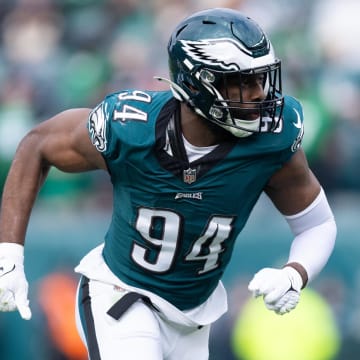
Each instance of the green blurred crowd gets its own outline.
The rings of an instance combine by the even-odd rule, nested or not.
[[[360,107],[358,99],[360,95],[360,52],[356,43],[360,33],[357,21],[360,5],[356,0],[337,1],[333,0],[275,0],[270,2],[263,0],[150,0],[2,0],[0,6],[0,24],[1,28],[0,55],[0,189],[3,184],[5,176],[19,140],[35,124],[47,119],[56,113],[71,107],[93,107],[108,93],[119,89],[132,88],[160,89],[164,86],[153,79],[154,75],[167,76],[167,63],[166,44],[169,36],[177,22],[192,12],[209,7],[223,6],[241,10],[259,22],[269,34],[278,56],[282,59],[284,92],[297,97],[302,101],[305,111],[305,135],[304,146],[314,171],[328,191],[360,191],[359,177],[360,143]],[[51,196],[59,192],[72,195],[98,186],[97,181],[89,176],[67,177],[53,170],[48,185],[43,194]]]

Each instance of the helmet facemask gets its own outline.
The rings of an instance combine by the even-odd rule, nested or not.
[[[281,95],[281,68],[280,61],[271,65],[266,66],[249,70],[229,72],[212,71],[208,69],[202,70],[207,72],[206,79],[200,75],[201,80],[206,83],[205,87],[213,93],[214,99],[212,106],[209,109],[209,120],[224,128],[237,137],[244,137],[259,132],[273,132],[277,127],[282,114],[283,104],[283,99]],[[244,89],[249,81],[257,81],[262,88],[266,99],[261,99],[247,100],[244,95]],[[205,80],[211,78],[210,73],[214,74],[217,81],[213,81],[211,85]],[[236,97],[232,96],[229,89],[236,89]]]
[[[269,65],[242,71],[229,71],[225,72],[203,67],[195,67],[185,76],[186,72],[181,72],[182,78],[176,79],[176,83],[180,83],[182,89],[186,89],[186,93],[190,95],[187,101],[195,112],[227,130],[237,137],[246,137],[253,133],[266,132],[273,132],[277,127],[282,114],[283,102],[281,84],[281,63],[278,61],[273,64]],[[257,81],[261,81],[264,93],[266,98],[253,101],[245,101],[243,94],[243,88],[250,77],[256,77]],[[230,96],[229,91],[230,87],[238,89],[237,100]],[[176,88],[172,86],[173,93],[177,93]]]

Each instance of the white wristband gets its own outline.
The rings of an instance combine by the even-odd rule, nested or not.
[[[7,257],[18,260],[19,262],[23,262],[24,256],[24,246],[20,244],[4,242],[5,243],[0,243],[0,258],[5,257]]]

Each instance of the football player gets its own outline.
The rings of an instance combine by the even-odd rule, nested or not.
[[[3,194],[0,229],[0,311],[18,310],[25,320],[31,317],[27,294],[28,286],[23,267],[23,249],[28,221],[37,194],[51,166],[66,172],[79,172],[101,169],[109,174],[113,187],[113,217],[102,245],[95,248],[82,259],[76,270],[81,276],[77,297],[77,317],[79,330],[92,360],[139,359],[155,360],[164,359],[208,359],[209,326],[227,310],[226,294],[221,278],[230,259],[234,244],[260,195],[265,192],[286,219],[294,235],[287,263],[281,268],[263,268],[250,280],[249,289],[255,296],[262,296],[267,308],[279,314],[287,313],[297,306],[302,288],[322,270],[333,250],[336,234],[336,225],[324,191],[309,167],[301,145],[303,134],[303,114],[301,105],[295,98],[283,95],[281,85],[281,65],[266,34],[252,19],[234,10],[215,8],[196,13],[183,20],[172,33],[168,46],[170,79],[158,78],[169,83],[170,91],[123,90],[109,95],[93,109],[69,109],[38,125],[21,141],[9,172]]]

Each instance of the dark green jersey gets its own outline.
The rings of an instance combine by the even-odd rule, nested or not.
[[[114,197],[112,222],[106,236],[103,254],[105,261],[114,274],[130,285],[146,289],[159,295],[181,309],[190,309],[205,301],[217,285],[230,259],[235,240],[245,224],[267,181],[292,155],[300,145],[303,132],[301,106],[294,98],[286,97],[283,117],[274,133],[262,133],[221,144],[205,156],[191,163],[187,161],[182,141],[172,141],[174,133],[172,126],[179,104],[172,96],[171,92],[148,92],[132,90],[110,95],[94,109],[89,119],[89,132],[93,143],[104,156],[111,176]]]

